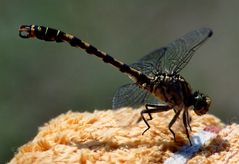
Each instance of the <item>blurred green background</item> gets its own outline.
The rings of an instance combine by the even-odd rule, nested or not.
[[[110,66],[104,63],[94,56],[90,56],[81,50],[63,44],[49,43],[37,40],[24,40],[18,37],[18,27],[22,24],[37,24],[57,28],[73,34],[94,45],[98,48],[127,63],[132,63],[147,53],[168,43],[189,31],[205,26],[213,29],[214,33],[213,37],[200,48],[187,66],[181,73],[195,89],[207,94],[212,98],[213,102],[210,112],[222,119],[225,123],[238,122],[239,90],[238,92],[239,77],[238,73],[239,65],[238,43],[239,39],[239,1],[208,0],[196,1],[183,0],[179,1],[167,0],[162,1],[156,0],[147,1],[139,0],[118,0],[92,1],[80,0],[62,1],[56,0],[46,1],[14,0],[10,1],[1,0],[0,7],[0,51],[1,55],[0,64],[0,84],[1,89],[0,96],[0,163],[8,161],[12,158],[18,147],[34,137],[39,127],[52,118],[69,110],[78,111],[92,111],[96,109],[111,109],[111,100],[115,91],[119,86],[129,82],[129,78]]]

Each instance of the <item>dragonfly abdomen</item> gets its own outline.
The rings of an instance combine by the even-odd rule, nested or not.
[[[99,50],[93,46],[86,42],[85,42],[78,38],[70,34],[55,29],[42,26],[30,25],[22,25],[19,30],[19,35],[23,38],[31,38],[35,37],[42,40],[49,41],[64,42],[68,42],[71,46],[75,47],[79,47],[86,51],[89,55],[94,55],[100,58],[106,63],[108,63],[119,69],[122,72],[128,74],[128,76],[132,77],[134,81],[138,83],[141,85],[147,83],[147,85],[150,81],[150,79],[146,75],[139,71],[120,61],[116,59],[115,59],[106,53],[102,51]]]

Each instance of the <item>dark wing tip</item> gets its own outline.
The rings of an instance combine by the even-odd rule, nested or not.
[[[213,35],[213,31],[209,28],[208,27],[209,30],[208,37],[211,37]]]
[[[206,34],[206,35],[208,38],[212,36],[213,34],[213,30],[207,27],[204,27],[198,30],[200,31],[205,34]]]

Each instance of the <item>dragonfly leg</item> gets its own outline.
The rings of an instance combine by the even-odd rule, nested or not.
[[[190,128],[191,130],[191,128],[189,124],[188,115],[188,110],[184,110],[183,115],[183,122],[185,129],[187,137],[191,146],[192,146],[192,142],[191,142],[189,134],[187,126],[188,127],[189,125]]]
[[[146,104],[145,107],[147,111],[150,111],[150,107],[152,110],[152,108],[156,108],[160,106],[158,105],[150,104]],[[150,112],[148,112],[149,118],[148,120],[147,118],[147,122],[149,120],[152,120],[152,116]]]
[[[168,127],[170,131],[173,135],[174,137],[175,142],[176,141],[175,134],[173,130],[171,128],[179,116],[179,115],[181,111],[182,110],[178,110],[178,112],[177,110],[173,118],[170,122],[168,126]]]
[[[167,105],[158,105],[146,104],[146,109],[142,110],[141,113],[141,117],[145,123],[147,127],[143,132],[142,135],[148,130],[150,129],[150,126],[148,122],[147,121],[152,119],[151,113],[157,113],[167,111],[171,109],[172,108]],[[150,118],[148,119],[147,120],[144,116],[144,113],[147,113],[148,114]]]
[[[187,109],[187,112],[185,113],[186,117],[185,115],[187,122],[187,124],[190,130],[191,132],[192,130],[192,129],[190,125],[191,119],[190,115],[189,114]]]

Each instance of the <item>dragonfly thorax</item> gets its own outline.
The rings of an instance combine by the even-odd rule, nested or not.
[[[187,106],[191,106],[191,103],[189,102],[192,96],[192,92],[191,88],[184,78],[178,74],[173,75],[167,74],[161,74],[157,76],[155,80],[152,81],[151,85],[151,91],[156,97],[165,102],[169,105],[173,107],[178,106],[182,106],[180,105]]]
[[[180,106],[183,106],[187,108],[191,106],[193,106],[193,108],[194,112],[198,115],[202,115],[208,112],[211,103],[211,99],[207,96],[204,95],[204,94],[197,91],[193,93],[191,88],[189,84],[187,83],[183,77],[178,74],[173,75],[167,74],[160,74],[153,80],[151,82],[150,86],[152,94],[161,100],[165,102],[170,106],[173,108]]]

